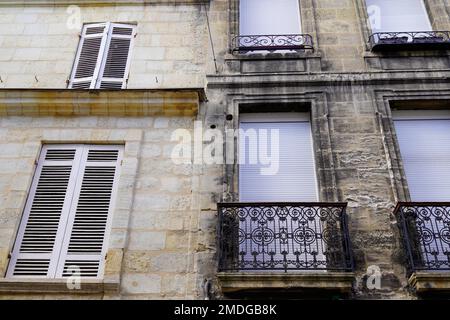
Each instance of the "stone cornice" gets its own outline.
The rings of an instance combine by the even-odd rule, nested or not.
[[[59,5],[63,6],[76,5],[84,6],[97,5],[127,5],[150,4],[198,4],[209,3],[210,0],[0,0],[0,6],[52,6]]]
[[[151,90],[131,89],[115,91],[105,90],[83,90],[61,89],[0,89],[0,116],[101,116],[151,116],[156,115],[179,116],[192,116],[197,114],[200,102],[207,100],[203,88],[193,88],[191,89],[155,89]]]
[[[224,87],[228,88],[241,87],[285,86],[297,86],[301,85],[312,86],[320,86],[324,85],[328,86],[357,85],[395,84],[396,83],[450,83],[450,70],[424,70],[372,72],[350,73],[352,72],[342,73],[310,73],[262,74],[246,74],[224,75],[208,75],[208,88],[217,88]]]

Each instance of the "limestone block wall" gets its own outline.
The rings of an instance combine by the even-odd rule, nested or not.
[[[128,88],[165,88],[206,86],[206,74],[228,73],[226,59],[230,57],[231,42],[230,35],[235,31],[238,15],[231,9],[240,7],[238,0],[212,0],[206,3],[195,1],[191,3],[168,3],[164,1],[151,1],[145,4],[137,2],[128,5],[118,4],[101,5],[93,3],[79,6],[81,23],[112,21],[137,23],[137,35],[132,52],[130,74]],[[68,10],[70,1],[59,1],[57,6],[29,5],[1,5],[0,14],[0,88],[65,88],[74,60],[81,27],[69,27],[73,20],[72,11]],[[316,38],[314,59],[320,58],[321,66],[309,72],[364,72],[374,69],[436,69],[449,68],[447,53],[422,53],[392,55],[408,58],[415,57],[419,62],[410,66],[405,62],[400,66],[372,62],[380,55],[372,55],[367,43],[370,33],[364,0],[338,0],[306,1],[302,18]],[[437,0],[429,0],[427,6],[434,30],[450,30],[449,7],[447,3]],[[297,67],[293,69],[286,67],[273,72],[305,72]],[[435,57],[441,57],[443,61],[438,64],[434,63]],[[214,62],[214,57],[217,61],[217,71]],[[210,24],[208,29],[207,12]],[[300,54],[300,59],[306,55]]]
[[[75,291],[66,295],[58,294],[0,294],[0,299],[19,298],[70,298],[79,296],[85,298],[132,298],[161,299],[194,298],[198,295],[197,282],[197,266],[195,257],[200,250],[197,245],[199,236],[198,215],[196,194],[201,185],[192,164],[178,165],[173,163],[170,156],[175,142],[170,140],[173,130],[180,128],[191,131],[193,127],[193,117],[97,117],[93,116],[79,117],[1,117],[0,123],[0,278],[4,277],[7,266],[8,254],[12,247],[33,176],[36,160],[43,143],[58,143],[125,144],[125,150],[108,249],[105,278],[119,280],[121,284],[119,293],[106,295],[78,295]]]
[[[137,23],[137,34],[132,51],[128,88],[157,88],[204,87],[208,64],[212,64],[208,39],[205,11],[204,5],[198,4],[148,4],[137,3],[128,5],[102,5],[80,6],[80,23],[105,22]],[[79,40],[81,26],[70,27],[73,22],[73,14],[68,4],[55,6],[0,6],[0,88],[67,88],[66,81],[70,76]],[[211,19],[218,18],[214,13]],[[220,35],[221,31],[216,29],[216,33]]]

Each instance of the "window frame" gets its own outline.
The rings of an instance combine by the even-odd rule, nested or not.
[[[318,45],[316,24],[314,12],[314,5],[313,0],[298,0],[299,4],[299,13],[301,29],[301,34],[307,34],[311,35],[315,51],[318,52],[317,43]],[[240,31],[239,27],[240,21],[240,0],[229,0],[229,14],[228,21],[229,19],[228,38],[228,53],[233,54],[233,39],[240,35]],[[261,53],[250,52],[246,54],[235,53],[232,55],[239,57],[247,58],[250,56],[260,56]],[[287,56],[292,55],[288,53]]]
[[[261,112],[261,105],[287,104],[291,105],[295,105],[299,112],[308,112],[310,117],[313,154],[313,158],[315,166],[318,200],[320,202],[339,202],[341,198],[337,186],[337,175],[335,161],[333,157],[330,128],[331,126],[328,116],[329,113],[326,95],[321,93],[312,93],[287,95],[269,94],[239,94],[228,95],[227,102],[227,114],[233,115],[232,121],[226,121],[224,128],[226,131],[239,129],[240,115],[242,112],[241,107],[245,105],[246,108],[250,108],[256,112]],[[224,180],[223,185],[222,202],[239,202],[239,140],[236,136],[230,145],[230,139],[225,144],[224,161],[228,164],[224,166],[223,171]],[[229,154],[234,154],[234,164],[227,162]],[[280,112],[280,110],[273,109],[268,112]]]
[[[371,45],[369,40],[371,35],[373,34],[368,15],[367,10],[366,0],[353,0],[356,8],[360,27],[364,40],[364,45],[366,54],[371,53]],[[434,20],[435,13],[434,12],[435,8],[427,1],[423,1],[424,6],[430,22],[432,30],[436,30],[440,29],[444,30],[447,28],[438,26],[437,25]]]

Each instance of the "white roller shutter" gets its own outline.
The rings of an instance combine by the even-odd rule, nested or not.
[[[79,268],[82,276],[101,277],[106,249],[105,245],[111,216],[112,201],[118,178],[118,171],[122,150],[122,146],[51,145],[43,147],[16,240],[8,270],[7,276],[37,277],[52,278],[65,276],[64,267],[70,264]]]
[[[99,24],[90,24],[84,26],[70,81],[69,88],[80,89],[120,89],[125,88],[128,77],[132,44],[135,34],[135,26],[122,24],[110,23],[103,23]]]
[[[410,195],[412,201],[450,201],[450,112],[447,118],[444,114],[439,117],[421,116],[414,112],[410,112],[410,116],[403,114],[394,114],[395,126],[404,168],[408,183]]]
[[[423,0],[366,0],[366,4],[369,18],[371,25],[372,32],[396,32],[419,31],[431,31],[432,27]]]
[[[258,143],[248,144],[249,139],[244,135],[240,134],[239,186],[239,197],[241,202],[281,202],[285,201],[296,202],[312,202],[318,200],[317,185],[312,143],[311,128],[308,115],[292,113],[287,115],[279,114],[268,114],[264,115],[252,114],[241,114],[240,129],[246,130],[255,130],[258,134]],[[261,162],[260,143],[263,136],[259,134],[266,129],[268,142],[267,153],[271,155],[271,130],[276,130],[279,134],[279,143],[273,144],[279,151],[279,157],[278,172],[272,175],[262,175],[262,169],[270,166]],[[255,156],[258,160],[255,164],[250,163],[250,159]]]
[[[271,0],[240,0],[240,23],[239,25],[240,35],[272,35],[295,34],[301,33],[301,29],[299,1],[297,0],[279,0],[275,1]]]
[[[240,128],[239,143],[239,198],[241,202],[318,202],[318,194],[309,114],[293,113],[274,113],[270,114],[240,114]],[[246,238],[261,229],[261,221],[249,217],[239,220],[240,228],[248,233],[245,240],[239,244],[239,251],[244,253],[241,258],[247,261],[255,261],[259,263],[268,258],[267,252],[277,252],[271,258],[277,261],[283,261],[283,259],[325,262],[326,258],[323,253],[325,249],[325,243],[320,239],[305,247],[299,244],[286,250],[289,254],[283,255],[281,252],[286,244],[278,239],[268,245],[262,245]],[[261,169],[269,167],[266,163],[261,163],[261,152],[265,153],[265,149],[261,147],[261,142],[265,144],[264,130],[267,132],[267,152],[269,156],[277,149],[279,164],[277,173],[270,175],[263,175]],[[288,219],[281,219],[277,216],[270,222],[266,221],[265,227],[278,234],[284,229],[287,233],[293,233],[296,223]],[[322,234],[323,225],[321,221],[316,217],[301,226]],[[278,132],[279,141],[272,141],[271,130]],[[249,137],[253,136],[252,132],[256,133],[257,141],[253,139],[253,144]],[[299,257],[295,255],[295,251],[305,252]],[[255,251],[259,253],[256,258],[252,255]],[[306,252],[317,252],[315,256]],[[252,160],[258,159],[253,165]]]

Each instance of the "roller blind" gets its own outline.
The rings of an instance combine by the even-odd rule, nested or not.
[[[450,201],[450,118],[446,119],[441,118],[427,119],[420,118],[410,119],[405,118],[401,119],[397,117],[394,121],[403,164],[408,183],[410,195],[412,201]]]
[[[432,29],[426,8],[425,7],[423,0],[366,0],[367,9],[372,32],[390,32],[423,31],[432,31]]]
[[[44,147],[42,151],[16,240],[7,274],[9,276],[56,278],[73,275],[67,268],[74,268],[84,277],[100,277],[103,272],[103,266],[106,253],[106,242],[118,177],[122,146],[50,145]]]
[[[272,202],[283,201],[312,202],[318,200],[317,187],[310,123],[307,115],[301,114],[282,115],[278,114],[273,114],[266,116],[247,114],[241,115],[240,126],[241,131],[249,133],[253,131],[257,133],[257,142],[251,142],[249,135],[240,134],[239,139],[239,197],[241,202]],[[266,154],[270,155],[278,149],[278,159],[274,158],[271,165],[267,165],[267,161],[261,161],[261,155]],[[278,161],[278,170],[273,174],[263,174],[263,169],[274,165],[273,161]],[[271,132],[278,132],[278,141],[272,136]],[[267,146],[267,153],[261,148],[261,142]],[[265,130],[267,134],[267,145],[263,134]],[[250,158],[258,160],[251,163]]]
[[[126,87],[126,83],[128,76],[130,61],[130,53],[133,39],[135,35],[135,26],[122,24],[110,23],[102,23],[100,24],[90,24],[84,26],[70,81],[69,88],[78,89],[121,89]]]
[[[297,34],[301,33],[299,0],[240,0],[240,23],[239,25],[240,35],[267,35],[290,34]]]

